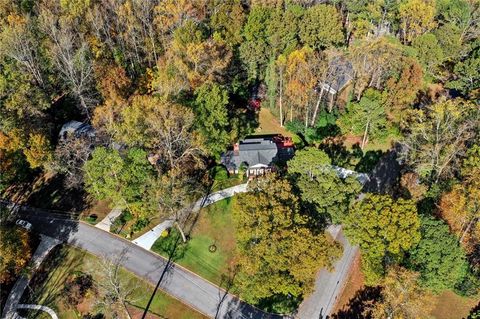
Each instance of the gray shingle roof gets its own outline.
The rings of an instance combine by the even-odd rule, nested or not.
[[[352,64],[347,60],[341,57],[337,57],[330,61],[327,75],[324,82],[325,88],[330,88],[337,92],[341,90],[346,86],[349,81],[353,79],[354,72]]]
[[[230,170],[238,170],[243,163],[250,167],[260,164],[267,166],[271,166],[275,162],[279,160],[289,160],[293,155],[293,149],[281,149],[272,139],[272,137],[259,137],[251,136],[253,137],[248,137],[239,143],[238,147],[238,151],[229,151],[222,155],[222,163]]]

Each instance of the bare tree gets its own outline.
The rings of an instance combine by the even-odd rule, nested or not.
[[[36,38],[33,34],[33,23],[28,16],[5,27],[0,34],[0,56],[5,56],[14,60],[31,74],[33,78],[40,87],[43,87],[44,83],[43,77],[40,65],[40,60],[38,50],[39,44]]]
[[[90,138],[86,137],[69,137],[60,141],[55,149],[54,160],[52,164],[52,169],[57,172],[65,175],[65,186],[68,188],[79,188],[83,183],[83,165],[88,159],[92,150],[92,143]]]
[[[413,113],[411,122],[408,126],[408,132],[403,142],[403,148],[401,156],[420,176],[426,179],[431,183],[438,183],[441,178],[451,175],[458,168],[459,160],[463,156],[469,141],[476,139],[476,130],[479,124],[479,108],[463,101],[458,100],[446,100],[430,106],[424,110]]]
[[[128,309],[128,304],[134,302],[133,296],[139,288],[132,278],[128,279],[121,274],[122,270],[122,265],[127,259],[128,248],[125,248],[117,254],[103,257],[98,265],[101,275],[101,280],[97,284],[101,298],[98,302],[99,305],[114,316],[131,319]]]
[[[94,86],[94,75],[93,66],[91,61],[89,48],[87,43],[80,33],[74,29],[74,23],[70,20],[59,18],[59,15],[46,8],[42,8],[39,19],[41,27],[51,40],[50,56],[55,67],[66,87],[70,92],[78,101],[82,109],[90,120],[90,108],[96,105],[97,101]]]

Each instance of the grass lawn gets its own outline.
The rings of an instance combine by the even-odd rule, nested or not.
[[[437,319],[466,318],[473,307],[474,307],[478,304],[480,299],[480,295],[473,297],[468,298],[462,297],[458,295],[451,291],[445,291],[435,298],[437,299],[436,305],[432,312],[433,317]]]
[[[97,224],[99,222],[112,210],[111,206],[111,202],[108,200],[102,200],[100,201],[94,201],[91,206],[84,210],[81,214],[81,219],[93,225]]]
[[[370,150],[377,150],[386,151],[392,148],[392,144],[396,139],[396,137],[389,136],[383,140],[379,140],[375,142],[373,142],[369,141],[365,146],[363,151],[366,152]],[[348,136],[345,136],[344,146],[351,150],[353,145],[358,143],[360,146],[362,141],[362,137],[360,136],[346,135]]]
[[[98,271],[99,267],[99,258],[84,251],[74,248],[66,246],[59,250],[44,263],[45,271],[34,277],[33,289],[34,293],[29,298],[29,303],[39,304],[48,306],[55,310],[60,318],[70,319],[75,318],[82,318],[82,314],[91,313],[96,313],[95,300],[99,298],[94,292],[87,292],[86,296],[82,303],[76,306],[67,304],[64,290],[67,279],[74,274],[83,273],[90,274],[93,278],[94,282],[98,281],[101,275]],[[195,319],[206,318],[197,312],[159,290],[158,290],[150,308],[151,318],[178,318],[185,319],[190,318]],[[137,287],[132,298],[131,311],[135,318],[140,318],[137,314],[141,315],[142,311],[147,304],[154,287],[149,284],[128,271],[122,269],[121,276]],[[32,315],[38,317],[36,313]]]
[[[288,131],[283,127],[281,127],[279,122],[277,118],[273,115],[269,109],[265,107],[262,107],[259,113],[259,127],[257,128],[256,133],[261,134],[272,134],[279,133],[285,136],[293,137],[293,133]]]
[[[235,245],[234,228],[231,213],[233,202],[236,198],[232,197],[215,203],[202,209],[198,220],[188,242],[175,261],[181,265],[216,284],[221,285],[223,276],[227,274],[235,253]],[[168,237],[158,239],[153,246],[152,250],[164,256],[168,255],[163,247],[162,242],[168,240]],[[216,252],[209,252],[209,246],[213,244],[217,247]],[[175,233],[173,231],[169,238]]]

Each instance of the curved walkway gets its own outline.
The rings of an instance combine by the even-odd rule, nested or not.
[[[50,308],[46,306],[39,305],[23,304],[19,304],[17,307],[17,309],[26,309],[39,310],[45,312],[46,312],[50,315],[52,319],[58,319],[58,317],[54,311]]]
[[[3,314],[2,318],[10,319],[11,318],[20,318],[16,312],[17,308],[26,308],[24,307],[20,307],[19,303],[20,299],[29,283],[30,279],[29,274],[23,274],[16,282],[9,294],[7,299],[3,310]],[[54,247],[60,243],[60,241],[56,239],[43,234],[39,236],[41,236],[41,241],[34,254],[32,257],[31,265],[29,271],[30,274],[33,274],[38,268],[48,254]],[[35,305],[21,305],[24,306],[37,306]],[[55,317],[52,316],[52,318],[57,319],[55,312]]]
[[[236,193],[240,193],[247,192],[247,183],[238,185],[225,189],[215,192],[204,197],[196,201],[192,209],[195,213],[203,207],[207,206],[218,201],[234,196]],[[156,226],[146,233],[131,242],[145,249],[150,250],[156,240],[160,238],[162,233],[167,229],[173,226],[174,222],[175,222],[174,218],[170,218]]]

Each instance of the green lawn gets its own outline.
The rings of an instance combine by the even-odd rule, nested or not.
[[[480,299],[480,295],[474,296],[469,298],[463,297],[458,295],[452,291],[447,290],[442,293],[436,297],[436,303],[435,307],[432,312],[432,315],[437,319],[465,318],[467,317],[469,313],[478,303]]]
[[[231,212],[234,198],[229,198],[213,204],[201,210],[199,218],[187,244],[183,246],[179,249],[180,253],[176,254],[176,262],[204,278],[221,285],[225,275],[227,274],[235,253],[235,242],[233,222],[231,216]],[[172,231],[169,237],[157,239],[151,250],[168,257],[168,249],[165,248],[167,242],[175,237],[176,232]],[[209,252],[209,246],[213,244],[217,247],[215,252]]]
[[[82,273],[89,274],[93,277],[94,282],[99,280],[101,275],[98,271],[99,267],[99,258],[79,249],[68,247],[64,247],[53,255],[43,265],[46,270],[34,278],[33,288],[34,292],[29,298],[29,303],[39,304],[48,306],[55,310],[60,319],[82,318],[82,315],[88,313],[96,313],[98,310],[95,305],[95,299],[101,298],[93,292],[88,292],[83,302],[77,306],[68,304],[65,298],[65,284],[68,278],[74,274]],[[150,307],[151,318],[164,318],[199,319],[205,317],[177,300],[158,290]],[[128,271],[122,269],[121,276],[130,282],[132,286],[137,287],[131,299],[132,303],[130,309],[131,314],[136,316],[143,312],[153,291],[154,287],[149,284]],[[29,316],[33,315],[36,319],[40,315],[30,313]],[[43,312],[39,317],[43,318]]]

